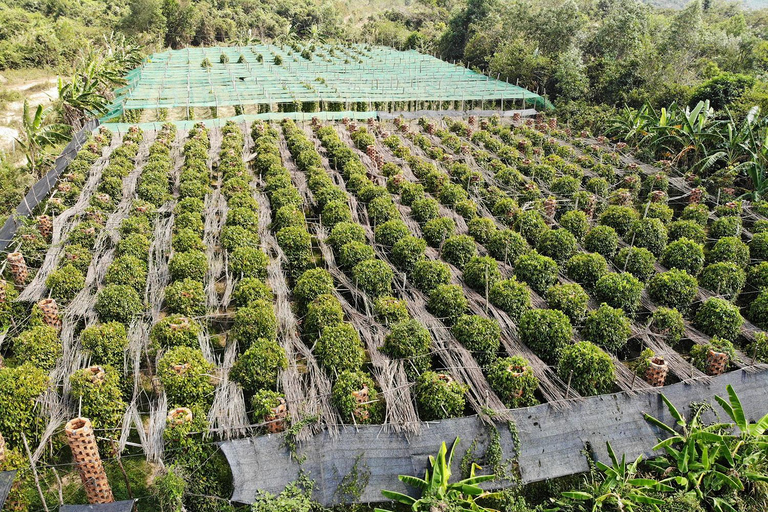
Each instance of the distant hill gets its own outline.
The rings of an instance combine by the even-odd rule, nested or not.
[[[654,6],[663,8],[680,9],[690,2],[690,0],[643,0],[644,2]],[[768,8],[768,0],[733,0],[749,9],[759,9]]]

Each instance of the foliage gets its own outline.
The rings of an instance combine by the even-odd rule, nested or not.
[[[565,265],[565,269],[568,277],[589,288],[594,287],[599,279],[608,272],[607,262],[603,256],[597,253],[578,253],[570,258]]]
[[[554,284],[557,279],[559,269],[557,263],[551,258],[541,255],[535,250],[529,253],[519,257],[515,263],[515,275],[517,279],[526,283],[536,292],[542,294],[551,286]]]
[[[422,235],[428,244],[433,247],[439,247],[446,240],[454,235],[456,227],[455,221],[448,217],[440,217],[429,221],[422,227]]]
[[[756,299],[751,304],[749,310],[750,318],[759,326],[764,329],[768,329],[768,288],[764,288],[758,295]]]
[[[359,424],[380,423],[383,416],[383,399],[379,399],[378,392],[375,387],[375,383],[367,374],[357,371],[342,371],[333,385],[331,399],[333,404],[339,412],[343,421]],[[353,393],[358,392],[367,388],[368,396],[366,401],[361,404]]]
[[[551,287],[546,291],[545,298],[549,308],[562,311],[568,317],[572,324],[579,324],[583,319],[588,309],[589,296],[579,284],[559,284]]]
[[[521,340],[525,344],[546,362],[553,363],[559,360],[561,352],[571,341],[573,333],[572,327],[566,315],[560,311],[549,309],[532,309],[523,313],[518,326]]]
[[[199,348],[199,343],[198,338],[202,330],[201,326],[196,320],[188,318],[182,315],[175,314],[164,317],[155,324],[150,331],[150,341],[153,346],[158,349],[160,348],[167,349],[179,346],[184,346],[192,348]]]
[[[538,387],[538,379],[534,376],[532,368],[527,360],[519,356],[498,358],[488,369],[488,382],[507,407],[514,408],[530,406],[537,403],[534,393]]]
[[[286,369],[288,363],[284,349],[275,340],[259,338],[251,344],[235,362],[230,373],[231,378],[242,386],[247,393],[254,393],[263,389],[275,389],[279,371]]]
[[[425,257],[425,252],[427,243],[424,239],[415,237],[409,235],[398,240],[391,249],[391,258],[394,265],[400,270],[407,273],[411,272],[416,264]]]
[[[653,218],[646,218],[635,221],[626,236],[627,241],[631,243],[631,245],[647,249],[657,257],[662,253],[666,246],[668,238],[666,228],[661,220]]]
[[[589,223],[586,215],[583,211],[577,210],[573,210],[565,213],[560,219],[560,225],[571,233],[575,237],[577,241],[581,241],[589,230]]]
[[[522,255],[527,253],[530,249],[524,238],[518,232],[507,229],[501,229],[493,232],[485,245],[490,255],[498,260],[508,264],[512,263]]]
[[[427,306],[429,311],[434,315],[449,324],[455,322],[466,310],[468,306],[468,302],[460,285],[442,284],[434,288],[430,293]]]
[[[715,336],[709,342],[702,344],[696,344],[691,349],[690,355],[692,364],[703,372],[708,373],[708,355],[710,350],[715,352],[724,353],[728,356],[728,362],[726,365],[726,369],[733,363],[736,357],[735,349],[732,342],[726,339]]]
[[[21,362],[28,362],[48,372],[53,368],[56,362],[62,354],[62,343],[55,328],[45,325],[33,327],[19,334],[13,341],[13,351],[16,358]]]
[[[242,278],[250,277],[254,277],[262,280],[266,278],[266,269],[268,262],[268,258],[264,252],[259,249],[251,247],[237,247],[229,255],[228,266],[231,273]]]
[[[463,277],[465,281],[468,285],[482,294],[486,294],[496,281],[500,280],[502,276],[496,260],[489,256],[483,257],[475,256],[468,261],[464,268]]]
[[[709,265],[705,267],[699,279],[700,286],[724,297],[733,299],[740,293],[744,286],[746,281],[746,272],[738,265],[731,262],[717,262]]]
[[[575,391],[582,395],[594,395],[606,393],[611,391],[615,377],[615,371],[611,357],[594,344],[588,341],[581,341],[563,349],[557,368],[558,374],[564,382],[569,382]]]
[[[475,240],[471,237],[467,235],[454,235],[446,240],[443,244],[441,255],[443,259],[461,269],[478,253],[475,245]]]
[[[603,348],[614,353],[622,349],[626,344],[632,332],[630,321],[621,309],[611,307],[604,303],[596,310],[590,311],[588,315],[581,333],[584,338],[592,341]]]
[[[273,340],[277,340],[277,321],[272,303],[264,300],[257,300],[250,303],[245,307],[240,307],[235,313],[234,321],[230,333],[232,337],[240,343],[242,347],[248,347],[260,339]]]
[[[169,406],[175,406],[190,407],[198,405],[208,407],[212,403],[214,388],[213,379],[214,365],[207,361],[199,349],[182,346],[178,346],[167,351],[157,362],[157,374],[168,398]]]
[[[319,295],[333,294],[335,287],[333,279],[327,270],[320,268],[314,268],[306,271],[299,277],[293,290],[293,294],[300,306],[304,309]]]
[[[489,299],[492,304],[507,313],[513,321],[517,321],[524,312],[531,308],[531,291],[525,283],[518,282],[515,278],[510,278],[496,281],[489,290]]]
[[[340,302],[334,295],[320,295],[313,300],[308,306],[306,315],[302,325],[303,334],[310,340],[314,341],[319,337],[324,327],[337,325],[343,322],[344,316],[343,310]]]
[[[50,291],[51,297],[62,303],[66,302],[74,298],[77,293],[85,287],[85,278],[80,270],[70,264],[68,264],[52,272],[46,279],[46,286]]]
[[[124,285],[129,286],[134,289],[137,293],[143,294],[146,286],[147,274],[147,266],[146,262],[133,256],[120,256],[111,263],[104,278],[107,285]]]
[[[120,375],[115,369],[109,366],[97,369],[104,372],[102,376],[96,376],[90,367],[76,371],[70,376],[71,396],[73,400],[77,402],[80,416],[90,419],[94,429],[106,431],[100,436],[116,441],[119,436],[124,413],[127,406],[121,397]]]
[[[134,318],[142,314],[144,310],[144,305],[142,300],[134,288],[126,285],[110,284],[100,290],[97,295],[94,307],[102,322],[118,321],[127,324]]]
[[[426,294],[430,294],[438,285],[446,285],[450,283],[451,273],[450,268],[447,263],[437,260],[430,260],[424,259],[417,262],[408,277],[418,289]]]
[[[175,281],[189,279],[200,281],[204,280],[208,268],[208,264],[205,252],[197,250],[192,251],[182,252],[175,253],[168,263],[168,267],[171,279]]]
[[[764,332],[756,332],[754,335],[754,339],[750,344],[745,347],[745,353],[755,360],[762,362],[768,362],[768,335]]]
[[[710,263],[721,262],[733,262],[744,268],[749,264],[750,256],[749,247],[738,238],[729,236],[721,238],[718,240],[708,254],[708,260]]]
[[[704,333],[711,336],[716,336],[734,341],[738,336],[744,321],[737,306],[724,299],[712,297],[704,301],[696,314],[695,321],[696,326]]]
[[[659,307],[653,313],[650,320],[649,327],[652,332],[661,336],[665,339],[666,343],[673,347],[678,344],[685,331],[685,323],[682,315],[677,309],[673,308]]]
[[[39,396],[43,394],[49,387],[49,378],[44,370],[31,363],[25,363],[14,368],[0,367],[0,405],[4,413],[0,418],[0,428],[7,444],[12,448],[19,448],[23,447],[22,434],[26,436],[31,446],[36,444],[45,427],[45,419],[37,413],[36,403]]]
[[[539,253],[545,256],[550,257],[556,261],[561,263],[570,258],[576,252],[577,246],[577,238],[569,231],[560,227],[560,229],[548,230],[540,236],[537,245],[537,249]],[[596,252],[600,252],[593,248]]]
[[[598,301],[606,303],[612,307],[621,309],[630,316],[634,315],[640,304],[643,289],[644,289],[643,283],[631,274],[626,272],[619,273],[609,273],[600,278],[595,285],[595,296]]]
[[[270,287],[261,280],[253,277],[240,279],[235,285],[232,295],[232,299],[233,303],[239,306],[245,306],[253,301],[260,300],[264,300],[270,302],[273,300],[273,293]]]
[[[165,306],[170,313],[174,313],[192,317],[203,316],[206,311],[206,299],[203,285],[201,282],[189,279],[175,282],[166,287],[165,292]]]
[[[346,370],[357,371],[362,367],[365,357],[365,353],[357,331],[349,323],[343,323],[333,326],[327,326],[322,330],[320,338],[315,345],[314,351],[319,364],[331,374],[337,374]]]
[[[410,231],[406,224],[401,219],[393,219],[376,226],[374,233],[376,243],[380,244],[386,247],[392,247],[401,239],[411,234]]]
[[[369,259],[358,264],[354,267],[352,272],[357,286],[372,298],[384,295],[390,295],[394,274],[391,268],[386,262],[376,259]]]
[[[411,319],[401,321],[392,325],[391,329],[385,338],[381,351],[392,358],[403,360],[403,365],[406,373],[412,380],[422,373],[428,370],[430,366],[430,353],[432,340],[430,332],[416,320]]]
[[[450,376],[430,371],[426,371],[417,378],[414,390],[420,418],[425,421],[438,420],[461,416],[465,406],[465,399],[464,394],[468,391],[468,387],[456,381]]]
[[[655,275],[650,281],[647,288],[650,297],[656,304],[678,309],[685,312],[690,306],[698,291],[698,283],[695,277],[689,275],[685,270],[674,269]]]
[[[661,263],[669,268],[675,268],[687,271],[691,276],[696,276],[701,272],[704,262],[704,254],[703,247],[698,243],[686,238],[682,238],[670,243],[664,250],[661,257]]]
[[[487,366],[495,360],[501,341],[501,330],[498,321],[477,315],[462,315],[451,328],[451,332],[462,345],[470,351],[481,366]]]
[[[379,321],[383,323],[387,326],[391,326],[395,324],[410,318],[405,300],[400,299],[390,296],[380,296],[374,302],[374,312]]]

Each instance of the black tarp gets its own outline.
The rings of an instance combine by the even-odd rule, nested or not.
[[[134,500],[125,500],[127,501],[122,501],[105,504],[70,505],[62,505],[59,510],[59,512],[130,512],[133,510]]]
[[[79,131],[75,135],[56,160],[53,168],[42,178],[32,186],[17,208],[14,214],[10,216],[0,230],[0,251],[4,251],[11,242],[18,228],[21,224],[21,217],[29,216],[36,206],[49,195],[52,188],[56,186],[59,177],[69,164],[76,156],[92,131],[99,126],[99,120],[91,120]]]
[[[11,488],[14,479],[17,471],[6,471],[4,472],[0,472],[0,510],[2,510]]]

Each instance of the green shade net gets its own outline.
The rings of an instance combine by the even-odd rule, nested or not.
[[[124,111],[162,109],[262,105],[264,113],[272,111],[274,105],[296,104],[295,110],[302,110],[301,105],[311,105],[312,111],[377,110],[383,104],[397,102],[465,102],[492,101],[501,104],[546,108],[550,106],[542,97],[522,88],[415,51],[399,51],[389,47],[354,45],[316,45],[312,52],[293,43],[293,46],[259,45],[235,47],[190,48],[153,54],[140,67],[127,74],[127,86],[116,90],[116,98],[102,122],[119,117]]]

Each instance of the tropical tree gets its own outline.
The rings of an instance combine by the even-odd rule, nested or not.
[[[68,125],[51,122],[52,109],[38,105],[33,113],[26,99],[23,105],[22,119],[20,137],[16,139],[22,150],[27,160],[27,165],[30,171],[36,178],[40,178],[49,157],[44,152],[45,148],[69,140],[71,129]]]

